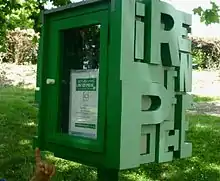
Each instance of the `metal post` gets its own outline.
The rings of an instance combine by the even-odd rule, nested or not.
[[[98,170],[97,177],[98,177],[97,181],[119,181],[119,170],[115,169],[111,169],[99,168]]]

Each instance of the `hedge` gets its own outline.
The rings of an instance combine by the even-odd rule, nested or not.
[[[17,28],[16,30],[10,31],[7,32],[6,45],[7,51],[4,53],[0,53],[0,61],[9,62],[19,64],[30,63],[35,64],[37,61],[38,42],[39,40],[39,33],[35,33],[33,29],[23,30]],[[192,41],[192,47],[193,63],[197,65],[197,67],[204,69],[208,68],[209,69],[219,69],[220,67],[220,38],[209,38],[193,37],[189,37]]]
[[[30,63],[35,64],[37,61],[38,44],[39,38],[39,33],[35,33],[33,29],[22,30],[18,28],[14,29],[16,30],[9,31],[7,32],[6,41],[6,52],[1,54],[0,55],[1,56],[0,60],[4,61],[2,62],[7,62],[19,64]]]
[[[199,67],[203,69],[219,69],[220,67],[220,38],[207,38],[195,37],[191,37],[192,43],[192,47],[193,63],[198,64]]]

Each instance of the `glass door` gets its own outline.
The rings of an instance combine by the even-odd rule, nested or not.
[[[55,21],[51,23],[51,33],[50,37],[54,39],[49,48],[49,56],[48,58],[50,62],[56,64],[56,71],[54,71],[57,83],[55,87],[57,94],[48,95],[49,102],[53,102],[53,112],[49,112],[47,120],[49,125],[54,125],[48,129],[48,137],[51,142],[60,144],[65,146],[99,152],[103,151],[104,147],[105,133],[106,111],[107,77],[107,61],[108,39],[108,12],[103,10],[97,12],[69,18]]]

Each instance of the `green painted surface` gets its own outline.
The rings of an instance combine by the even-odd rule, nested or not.
[[[145,4],[138,2],[136,2],[136,14],[137,16],[141,16],[144,17],[145,15]]]
[[[178,107],[183,105],[177,100],[176,96],[184,95],[191,91],[192,78],[191,73],[191,42],[183,37],[187,35],[191,25],[190,16],[174,9],[172,6],[161,1],[141,1],[146,5],[146,9],[150,10],[142,20],[139,16],[145,15],[139,11],[140,7],[136,7],[139,12],[135,15],[135,0],[128,1],[123,1],[122,28],[122,46],[121,51],[124,52],[121,59],[122,100],[121,135],[121,147],[120,168],[123,169],[137,167],[141,164],[153,162],[166,162],[183,156],[177,156],[177,152],[190,156],[191,150],[191,144],[185,141],[185,132],[187,128],[187,124],[183,116],[178,120],[175,116],[176,112],[181,115],[185,115],[185,111],[189,107],[183,106],[180,111]],[[147,27],[147,20],[151,20],[151,25]],[[146,135],[147,126],[152,129]],[[141,50],[146,50],[144,59]],[[149,150],[145,155],[142,150]],[[147,51],[151,56],[146,56]],[[146,26],[142,26],[144,21]],[[143,147],[138,146],[141,143]],[[145,36],[143,32],[147,32]],[[143,41],[146,36],[145,43]],[[151,41],[149,45],[147,41]],[[143,125],[145,129],[143,133]]]
[[[105,1],[98,2],[84,6],[52,13],[46,14],[43,29],[44,34],[42,38],[38,74],[38,84],[40,88],[40,106],[37,144],[42,149],[54,152],[56,156],[100,168],[113,169],[116,178],[119,170],[134,168],[152,162],[169,162],[176,158],[185,158],[191,156],[192,145],[185,140],[186,131],[188,127],[187,120],[185,120],[185,111],[189,108],[191,100],[189,93],[192,85],[192,68],[191,43],[186,37],[190,31],[191,23],[191,16],[182,12],[175,10],[171,5],[159,0],[120,0],[111,2]],[[98,131],[97,140],[68,135],[69,110],[68,101],[71,93],[69,89],[70,75],[70,70],[81,65],[78,61],[80,55],[68,54],[68,58],[63,55],[65,51],[76,45],[78,41],[69,40],[64,43],[64,31],[73,28],[79,28],[100,23],[101,27],[100,32],[99,78],[98,126],[85,123],[77,124],[82,128],[95,127]],[[76,89],[82,91],[94,91],[94,86],[97,82],[92,79],[84,79],[77,82]],[[48,78],[54,80],[54,84],[46,84]],[[103,177],[105,171],[99,173],[99,180]]]
[[[136,28],[135,26],[136,31],[135,42],[135,59],[138,60],[143,60],[144,58],[144,37],[143,39],[144,35],[144,23],[139,21],[134,22],[136,23]]]
[[[76,91],[96,91],[96,83],[97,85],[96,80],[95,78],[87,78],[85,79],[76,79]]]

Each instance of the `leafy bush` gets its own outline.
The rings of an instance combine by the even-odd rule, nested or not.
[[[37,61],[38,42],[39,38],[39,34],[34,32],[34,30],[32,29],[22,30],[18,28],[14,29],[16,30],[9,31],[7,32],[6,41],[6,52],[4,58],[3,56],[3,61],[5,62],[9,62],[19,64],[30,63],[35,64]]]
[[[218,38],[207,38],[193,37],[191,38],[192,42],[192,49],[193,59],[193,63],[198,64],[200,68],[216,69],[220,68],[220,39]]]
[[[37,61],[38,42],[39,38],[39,33],[35,33],[33,29],[23,30],[16,28],[15,30],[9,31],[7,32],[6,45],[7,50],[6,53],[0,55],[0,63],[1,61],[5,62],[9,62],[19,64],[30,63],[35,64]],[[192,43],[192,47],[193,63],[197,64],[200,68],[216,69],[220,68],[220,39],[216,38],[207,38],[195,37],[191,37]]]
[[[2,63],[5,56],[5,53],[4,52],[0,52],[0,63]]]

